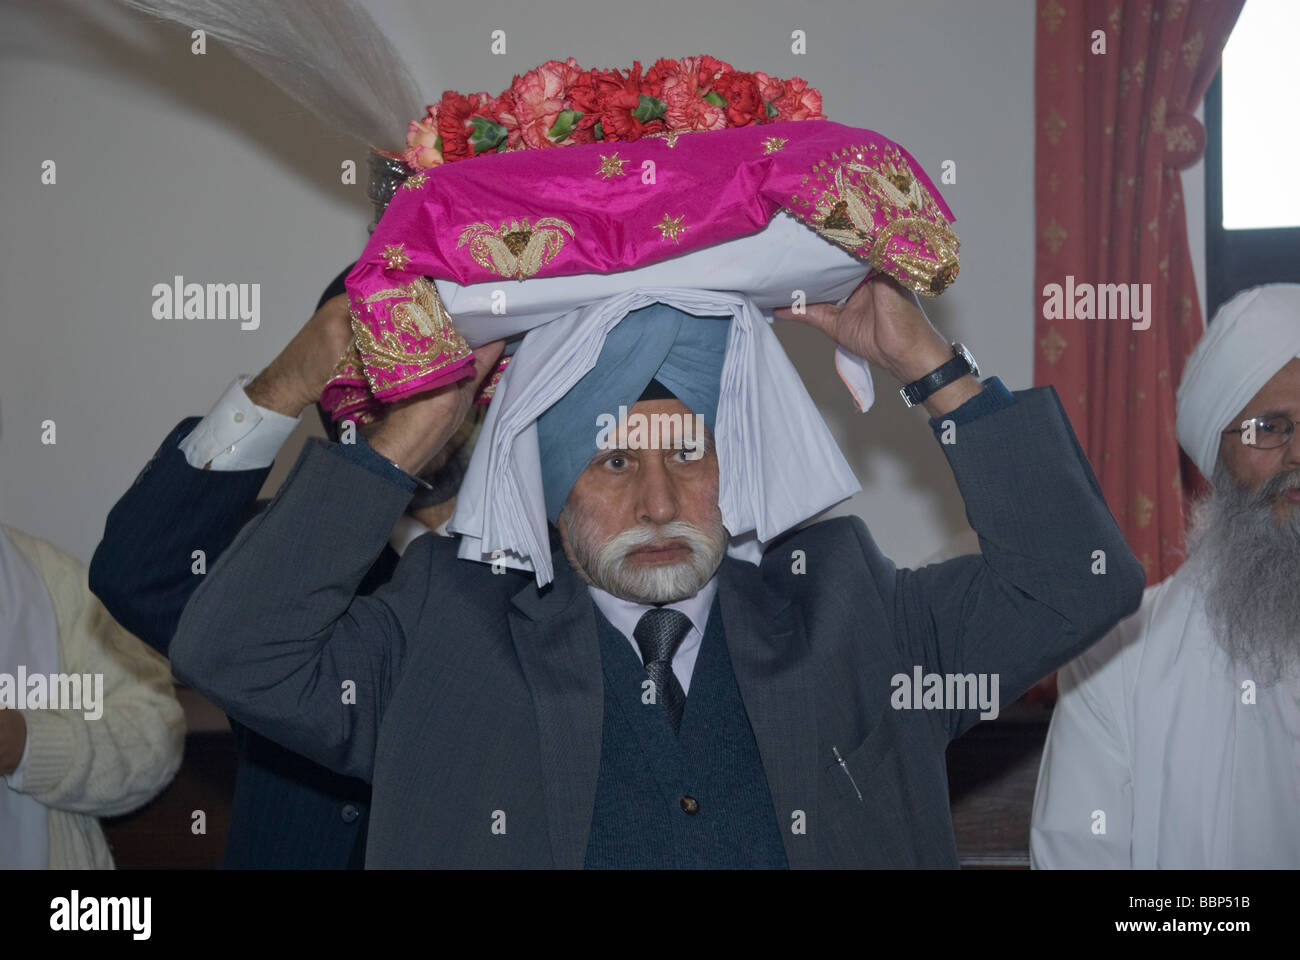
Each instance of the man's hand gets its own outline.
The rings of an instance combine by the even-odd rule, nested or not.
[[[306,407],[319,399],[321,392],[332,376],[339,361],[347,350],[352,338],[348,297],[343,293],[326,301],[307,322],[268,367],[249,383],[245,391],[253,403],[291,417],[298,417]]]
[[[495,368],[504,346],[504,340],[498,340],[474,349],[474,376],[389,406],[379,426],[367,439],[373,449],[413,476],[441,450],[463,422],[484,379]]]
[[[21,711],[0,707],[0,775],[10,775],[17,767],[22,758],[26,743],[26,726]]]
[[[952,348],[927,319],[915,294],[884,274],[875,274],[857,288],[842,306],[826,303],[808,304],[804,315],[795,314],[789,307],[773,311],[776,318],[796,320],[820,329],[847,351],[889,371],[902,384],[910,383],[926,375],[953,357]],[[941,389],[924,402],[932,416],[940,416],[954,409],[983,388],[973,377],[966,375]]]

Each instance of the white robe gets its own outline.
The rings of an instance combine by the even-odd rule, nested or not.
[[[1214,639],[1195,580],[1195,557],[1172,577],[1146,591],[1140,609],[1059,673],[1060,693],[1040,768],[1031,828],[1031,864],[1037,868],[1300,868],[1300,684],[1293,680],[1270,686],[1255,685],[1255,704],[1244,703],[1243,684],[1254,679],[1247,669],[1232,667]],[[1105,814],[1105,834],[1096,831],[1099,810]]]

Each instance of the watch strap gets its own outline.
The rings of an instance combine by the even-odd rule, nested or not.
[[[927,398],[950,383],[969,373],[973,372],[973,368],[964,353],[956,351],[954,357],[919,379],[900,388],[900,393],[908,407],[920,404]]]

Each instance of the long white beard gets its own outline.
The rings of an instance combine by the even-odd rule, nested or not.
[[[1213,493],[1196,507],[1189,533],[1189,544],[1205,594],[1207,614],[1218,643],[1235,665],[1250,668],[1258,685],[1267,685],[1300,674],[1300,507],[1289,506],[1280,523],[1274,512],[1279,495],[1300,485],[1300,470],[1272,477],[1257,493],[1239,485],[1220,462],[1212,479]]]
[[[717,571],[725,553],[727,538],[719,518],[714,529],[707,530],[682,520],[660,525],[642,524],[624,531],[595,546],[591,518],[580,512],[576,512],[566,517],[568,545],[571,551],[570,560],[591,584],[619,598],[641,603],[658,604],[675,602],[695,595]],[[627,562],[627,555],[633,550],[651,543],[677,539],[684,540],[690,548],[690,558],[673,565],[637,565]]]

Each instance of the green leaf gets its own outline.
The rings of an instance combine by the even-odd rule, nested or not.
[[[639,98],[639,106],[632,111],[632,116],[642,123],[646,123],[664,119],[666,114],[666,103],[661,99],[647,96],[642,94]]]
[[[604,139],[602,122],[598,121],[593,127],[596,140],[600,141]]]
[[[765,101],[766,114],[768,118],[776,118],[780,113],[774,105],[774,99]]]
[[[442,155],[443,141],[441,136],[442,135],[438,134],[435,140],[435,148],[438,152],[441,157]]]
[[[508,130],[502,125],[494,122],[480,116],[473,116],[470,121],[473,131],[469,137],[468,141],[475,155],[494,149],[506,140]]]
[[[571,134],[580,119],[585,115],[581,112],[567,108],[559,113],[556,121],[548,131],[548,137],[555,142],[561,142]]]
[[[724,108],[728,106],[728,101],[715,91],[711,91],[704,95],[703,99],[717,107]]]

